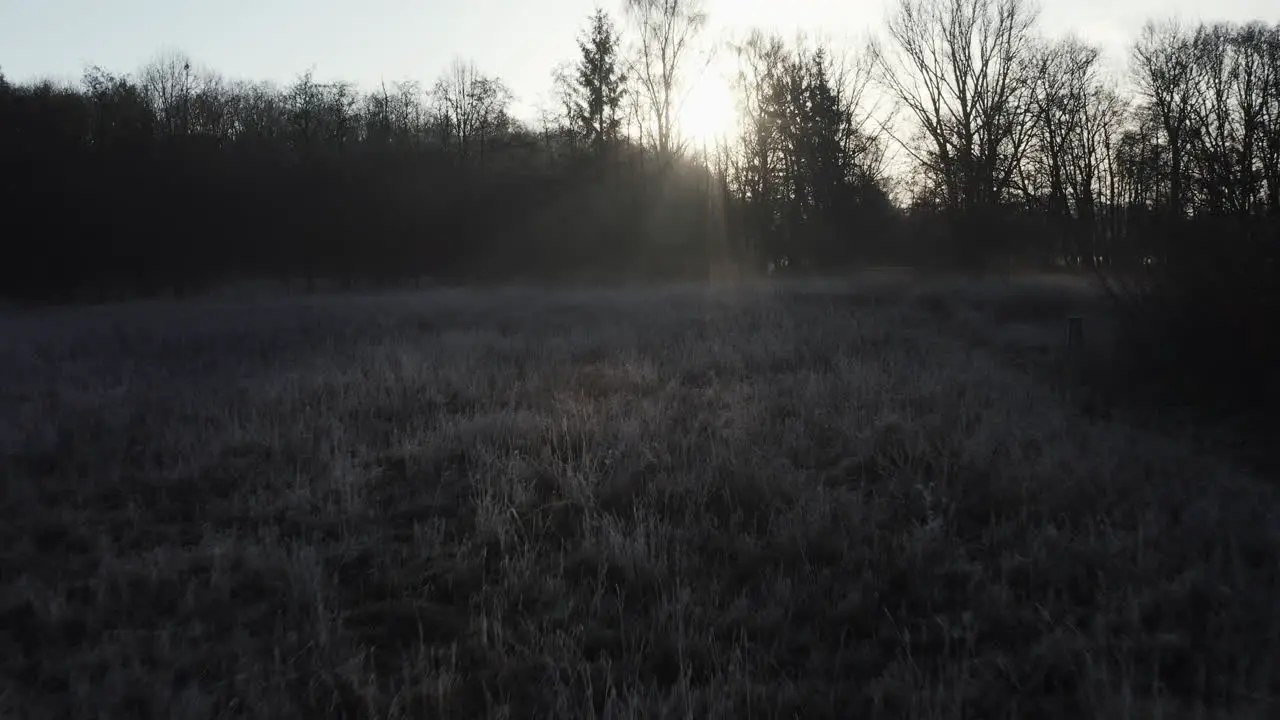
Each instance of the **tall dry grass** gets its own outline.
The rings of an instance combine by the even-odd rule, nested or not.
[[[700,288],[558,293],[528,289],[133,305],[0,318],[0,715],[29,718],[550,717],[1274,717],[1276,710],[1280,528],[1276,490],[1221,460],[1121,420],[1092,418],[1064,405],[1046,377],[1013,361],[1048,342],[1060,307],[1005,303],[1015,318],[980,309],[1013,291],[967,287],[793,283],[709,292]]]

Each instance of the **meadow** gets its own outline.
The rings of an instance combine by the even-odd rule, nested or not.
[[[1081,285],[1045,279],[979,282],[887,276],[861,279],[609,290],[467,289],[134,303],[0,314],[0,716],[18,718],[1085,718],[1280,717],[1280,489],[1236,460],[1196,441],[1197,429],[1162,426],[1064,391],[1059,371],[1064,317],[1085,314],[1095,367],[1106,368],[1105,304]]]

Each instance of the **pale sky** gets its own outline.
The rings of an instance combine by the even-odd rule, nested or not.
[[[43,78],[76,82],[87,65],[96,64],[115,72],[134,72],[163,49],[183,50],[197,63],[234,78],[287,82],[311,66],[321,80],[344,79],[369,89],[384,80],[415,79],[428,88],[455,56],[474,61],[482,71],[502,77],[517,95],[521,117],[532,119],[532,109],[550,88],[550,72],[557,63],[574,59],[576,39],[597,4],[619,17],[619,0],[155,0],[0,0],[0,70],[13,81]],[[1280,2],[1265,0],[1040,0],[1042,28],[1048,35],[1073,31],[1102,45],[1120,69],[1126,45],[1147,18],[1177,14],[1188,20],[1280,20]],[[738,34],[753,26],[789,35],[805,32],[860,46],[869,33],[880,32],[891,0],[708,0],[711,37]]]

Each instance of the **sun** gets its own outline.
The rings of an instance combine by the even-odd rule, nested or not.
[[[693,85],[681,108],[679,115],[679,125],[681,133],[688,141],[691,149],[711,148],[719,142],[730,138],[737,133],[738,117],[735,98],[727,83],[716,74],[709,72]]]

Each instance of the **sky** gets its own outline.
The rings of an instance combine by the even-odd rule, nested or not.
[[[182,50],[198,65],[214,69],[229,78],[288,82],[311,67],[319,80],[347,80],[369,90],[381,82],[412,79],[428,88],[455,58],[474,61],[482,72],[501,77],[518,97],[517,115],[535,120],[537,106],[549,96],[552,68],[575,57],[575,41],[597,5],[619,17],[619,0],[0,0],[0,70],[13,82],[46,78],[77,83],[85,67],[96,64],[114,72],[132,73],[163,50]],[[1280,2],[1265,0],[1040,0],[1042,30],[1049,35],[1073,32],[1102,46],[1116,69],[1122,69],[1127,46],[1147,18],[1177,15],[1188,20],[1261,20],[1280,23]],[[789,36],[804,32],[860,48],[867,37],[880,31],[893,0],[705,0],[710,18],[707,38],[739,37],[754,26]],[[714,71],[701,83],[715,95]]]

